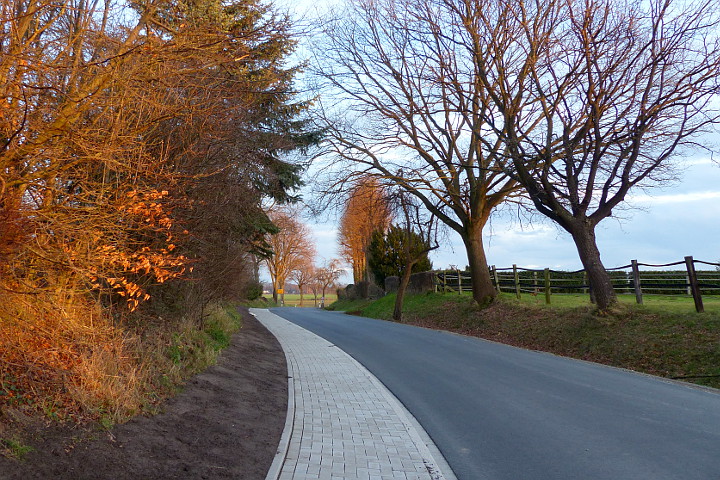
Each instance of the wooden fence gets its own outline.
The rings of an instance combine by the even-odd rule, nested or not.
[[[608,269],[614,289],[619,294],[635,294],[637,303],[643,304],[643,294],[681,295],[692,295],[697,312],[704,311],[701,295],[720,295],[720,264],[698,260],[694,260],[692,256],[688,256],[682,261],[665,264],[645,264],[632,260],[630,264]],[[496,289],[500,292],[511,292],[520,297],[521,293],[529,293],[533,295],[544,295],[546,303],[550,304],[551,294],[574,293],[591,294],[586,272],[582,270],[572,271],[561,271],[549,269],[527,269],[514,266],[506,268],[490,267],[490,274]],[[454,271],[436,272],[435,281],[435,292],[470,292],[472,287],[470,272]],[[715,267],[714,271],[696,269],[696,265]],[[672,270],[658,270],[681,265],[685,267]]]

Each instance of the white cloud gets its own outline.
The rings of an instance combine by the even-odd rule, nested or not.
[[[692,192],[652,196],[654,195],[639,195],[630,197],[629,200],[633,203],[658,205],[684,203],[720,200],[720,191],[705,191],[701,192]],[[718,207],[713,204],[714,209]]]
[[[663,264],[682,260],[687,255],[692,255],[697,259],[714,262],[720,258],[720,169],[715,163],[708,161],[696,161],[686,169],[681,183],[671,190],[668,188],[656,195],[634,195],[629,204],[641,208],[622,211],[622,220],[609,218],[601,222],[597,229],[597,238],[603,261],[607,268],[626,265],[634,258],[644,263]],[[575,246],[570,236],[548,221],[536,222],[522,229],[515,223],[499,218],[493,221],[492,228],[487,231],[485,241],[488,262],[499,267],[508,267],[514,264],[527,268],[580,269],[581,265]],[[433,255],[434,264],[441,269],[452,264],[463,266],[467,264],[464,247],[458,236],[454,233],[449,244]],[[450,244],[456,248],[454,253],[448,248]]]

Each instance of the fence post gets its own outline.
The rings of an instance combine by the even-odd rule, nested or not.
[[[494,282],[495,286],[496,289],[499,294],[501,290],[498,277],[497,270],[495,265],[491,265],[491,276]]]
[[[643,304],[642,291],[640,281],[640,277],[638,264],[637,260],[631,260],[632,270],[632,275],[636,300],[637,304]]]
[[[516,296],[519,300],[521,298],[519,282],[519,276],[516,264],[513,264],[513,268],[514,280]]]
[[[550,274],[550,270],[549,268],[545,268],[544,272],[545,292],[545,296],[546,304],[550,304],[551,302],[550,297],[551,293]]]
[[[461,294],[462,294],[462,280],[461,275],[459,270],[456,270],[456,271],[458,278],[458,293]]]
[[[447,291],[446,280],[447,271],[444,271],[442,277],[442,292],[444,295]]]
[[[440,273],[438,272],[437,272],[434,277],[433,283],[434,293],[438,293],[438,286],[440,277]]]
[[[536,297],[538,293],[537,272],[537,271],[533,271],[533,293]]]
[[[689,278],[690,289],[691,288],[696,310],[699,314],[700,313],[704,312],[704,308],[696,272],[694,266],[694,261],[692,256],[686,256],[685,261]]]

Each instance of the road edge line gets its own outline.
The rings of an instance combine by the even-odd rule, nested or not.
[[[288,356],[287,352],[283,349],[286,360],[288,383],[288,399],[285,426],[281,435],[277,450],[267,474],[264,480],[278,480],[285,462],[289,448],[293,431],[295,415],[295,403],[294,380],[295,373],[293,364]],[[253,310],[255,309],[249,309],[250,314],[257,318]]]

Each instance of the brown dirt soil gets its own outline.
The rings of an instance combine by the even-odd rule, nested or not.
[[[108,431],[88,427],[47,425],[37,420],[9,414],[14,424],[22,424],[24,432],[31,431],[34,440],[26,443],[35,449],[20,461],[0,456],[0,479],[111,479],[115,480],[146,479],[264,479],[277,449],[284,425],[287,405],[287,371],[284,354],[277,340],[244,308],[242,329],[234,335],[231,345],[221,354],[218,364],[189,380],[180,394],[167,401],[161,414],[150,417],[137,417]],[[0,433],[6,428],[0,422]]]

